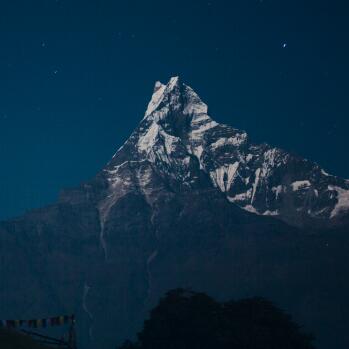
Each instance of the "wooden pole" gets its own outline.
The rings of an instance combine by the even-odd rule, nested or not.
[[[75,319],[73,319],[70,327],[69,332],[68,344],[70,349],[77,349],[76,338],[75,323]]]

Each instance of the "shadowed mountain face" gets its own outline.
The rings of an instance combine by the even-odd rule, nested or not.
[[[179,287],[192,288],[222,299],[236,297],[265,296],[284,308],[318,337],[318,348],[346,348],[349,344],[344,328],[348,327],[348,302],[346,296],[349,290],[348,235],[348,181],[327,174],[316,164],[267,145],[255,145],[249,142],[246,133],[215,122],[207,114],[207,107],[191,88],[173,77],[167,85],[157,83],[144,119],[103,170],[92,180],[76,189],[64,191],[57,203],[0,225],[0,309],[3,316],[9,318],[34,318],[60,312],[76,312],[82,348],[112,348],[119,342],[136,334],[149,310],[167,290]],[[308,227],[327,226],[327,231]]]

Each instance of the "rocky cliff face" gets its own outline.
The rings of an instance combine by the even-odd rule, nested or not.
[[[265,144],[257,145],[250,142],[246,133],[215,122],[207,115],[207,108],[194,91],[174,77],[167,85],[157,83],[143,120],[105,168],[92,180],[75,189],[64,191],[57,203],[0,225],[0,309],[4,317],[39,317],[60,311],[77,313],[82,348],[113,348],[117,342],[135,334],[148,311],[166,290],[176,287],[191,287],[220,298],[266,296],[284,307],[319,337],[319,347],[347,348],[347,339],[331,330],[349,324],[345,313],[346,295],[349,290],[347,215],[349,186],[348,181],[327,174],[316,164]],[[326,226],[331,232],[310,228],[309,224]]]

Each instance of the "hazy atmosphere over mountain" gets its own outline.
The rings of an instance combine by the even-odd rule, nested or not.
[[[349,169],[347,140],[348,120],[348,21],[348,6],[339,1],[276,2],[267,0],[167,2],[56,1],[13,1],[0,4],[0,37],[3,47],[0,57],[0,153],[2,160],[0,183],[0,320],[45,318],[53,314],[75,314],[79,349],[114,348],[126,339],[133,339],[159,298],[172,288],[186,288],[205,293],[220,301],[250,297],[265,297],[289,313],[306,331],[315,334],[315,348],[348,348],[349,305]]]

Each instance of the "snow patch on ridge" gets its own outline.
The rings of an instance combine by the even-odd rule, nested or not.
[[[163,84],[158,81],[157,83],[156,81],[154,92],[146,110],[145,117],[149,115],[155,110],[157,109],[163,98],[166,85]]]
[[[200,140],[205,132],[210,129],[215,127],[219,124],[217,122],[213,121],[209,121],[205,123],[204,123],[191,131],[191,138],[196,140]]]
[[[284,187],[281,185],[279,185],[275,187],[272,187],[272,192],[276,193],[275,194],[276,199],[278,199],[279,195],[283,192],[284,192]]]
[[[153,122],[145,134],[146,135],[141,136],[138,141],[138,148],[141,152],[148,151],[153,147],[158,136],[159,130],[159,126],[157,123]]]
[[[247,138],[247,134],[245,133],[241,133],[243,134],[236,134],[235,136],[227,138],[225,137],[223,137],[219,139],[213,143],[211,143],[210,147],[214,150],[218,148],[223,146],[230,145],[238,146],[245,142]]]
[[[194,114],[194,115],[191,122],[192,125],[200,124],[204,122],[210,121],[211,120],[209,116],[207,114],[203,114],[197,113],[199,114]]]
[[[325,176],[330,176],[330,174],[325,171],[326,170],[321,169],[321,174]]]
[[[268,210],[267,209],[264,213],[263,211],[263,215],[270,216],[275,216],[279,215],[279,211],[277,210],[272,211]]]
[[[248,154],[246,157],[246,162],[250,162],[248,161],[252,160],[253,156],[252,154]]]
[[[346,190],[337,186],[328,186],[328,190],[337,192],[337,203],[331,212],[330,217],[330,218],[334,218],[336,216],[341,212],[349,210],[349,190]]]
[[[239,162],[235,162],[235,163],[219,167],[213,171],[210,172],[210,176],[213,182],[216,187],[219,187],[222,192],[228,192],[236,176],[237,170],[239,166]]]
[[[242,208],[249,212],[254,213],[259,215],[259,212],[251,205],[247,205]]]
[[[179,78],[178,76],[174,76],[176,77],[171,77],[169,82],[166,87],[166,90],[170,91],[178,84]]]
[[[311,185],[310,181],[308,180],[302,180],[300,181],[296,181],[292,183],[291,184],[292,189],[293,191],[297,191],[301,189],[305,189],[310,187]]]
[[[196,147],[193,147],[193,149],[189,149],[190,147],[188,148],[189,152],[191,152],[195,155],[199,162],[200,169],[203,170],[204,168],[204,166],[201,159],[202,154],[204,150],[203,146],[201,145],[200,145]]]
[[[201,119],[205,119],[210,118],[206,115],[208,110],[207,106],[194,91],[193,89],[188,86],[184,85],[185,87],[186,92],[186,96],[188,100],[186,105],[183,111],[184,114],[189,114],[200,115],[200,117],[194,117],[194,122],[196,118],[196,123],[201,117]]]
[[[255,180],[252,187],[253,187],[252,195],[251,200],[251,204],[253,203],[255,196],[256,192],[259,182],[260,178],[261,170],[259,167],[255,172]]]
[[[180,138],[170,135],[163,131],[161,131],[160,134],[162,137],[164,141],[167,154],[170,154],[175,151],[176,147],[176,143],[177,145],[180,141]]]
[[[202,145],[201,145],[197,147],[196,146],[193,150],[193,154],[199,159],[200,162],[201,156],[202,154],[204,149]],[[200,164],[201,166],[201,161]]]
[[[235,203],[244,202],[248,200],[250,200],[252,193],[252,188],[250,188],[247,192],[241,193],[238,194],[233,197],[228,196],[228,200],[231,202]]]

